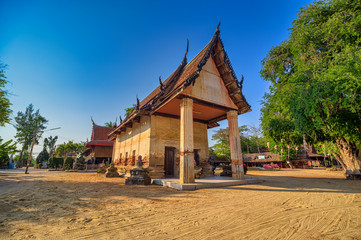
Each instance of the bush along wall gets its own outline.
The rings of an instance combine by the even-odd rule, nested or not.
[[[69,170],[73,168],[74,160],[72,157],[68,157],[65,159],[64,166],[64,170]]]
[[[62,167],[64,159],[63,158],[51,157],[50,159],[49,157],[48,163],[48,167],[51,169],[56,169]]]

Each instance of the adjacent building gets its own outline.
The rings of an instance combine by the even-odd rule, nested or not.
[[[90,141],[86,143],[86,148],[82,153],[82,155],[87,159],[85,160],[90,160],[94,164],[99,164],[103,162],[103,160],[106,164],[108,162],[110,163],[112,159],[113,147],[114,142],[110,140],[108,140],[108,134],[112,132],[115,129],[116,125],[112,128],[96,125],[92,119],[92,130],[91,139]]]

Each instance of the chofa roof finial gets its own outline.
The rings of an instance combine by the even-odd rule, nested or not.
[[[140,104],[140,102],[137,94],[136,97],[137,101],[136,110],[139,110]]]
[[[164,86],[161,79],[161,76],[159,76],[160,89],[162,93],[164,90]]]
[[[91,120],[94,126],[95,125],[96,125],[92,117],[91,115]]]
[[[189,39],[187,39],[187,46],[185,56],[187,55],[189,48]]]
[[[219,31],[219,29],[221,22],[219,22],[217,27],[216,31]]]

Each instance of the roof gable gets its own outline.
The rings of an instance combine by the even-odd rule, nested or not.
[[[239,109],[237,107],[229,96],[228,90],[225,86],[224,82],[220,75],[212,58],[209,58],[200,73],[194,84],[186,88],[182,93],[182,94],[190,96],[208,102],[216,104],[233,109]]]
[[[241,81],[238,81],[222,42],[219,29],[217,27],[216,31],[209,43],[187,64],[187,57],[188,47],[185,55],[181,63],[177,69],[162,83],[150,94],[138,104],[131,114],[113,131],[109,135],[109,136],[113,134],[139,116],[145,113],[153,112],[166,101],[184,90],[189,86],[195,84],[196,79],[198,79],[203,68],[211,57],[218,71],[230,98],[238,111],[241,114],[251,111],[251,108],[242,93],[243,75]]]
[[[106,127],[101,126],[95,125],[94,124],[93,129],[91,140],[108,140],[108,134],[113,130],[115,129]]]

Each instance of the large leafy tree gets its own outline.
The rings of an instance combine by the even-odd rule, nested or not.
[[[223,157],[229,159],[230,159],[229,131],[228,128],[222,129],[222,128],[218,130],[212,135],[212,140],[216,140],[216,143],[212,148],[213,153],[218,157]],[[243,125],[239,127],[240,140],[241,142],[242,152],[250,151],[249,150],[249,146],[250,142],[248,137],[246,136],[246,132],[250,131],[246,125]]]
[[[39,140],[41,137],[43,132],[46,128],[46,123],[48,122],[45,118],[41,116],[39,110],[35,111],[32,104],[29,105],[24,112],[18,112],[15,118],[15,122],[14,126],[16,130],[16,134],[15,137],[22,146],[19,159],[18,166],[22,166],[22,155],[24,150],[28,150],[32,142],[34,135],[35,137],[35,145],[37,145]]]
[[[10,121],[10,115],[12,112],[11,108],[10,110],[10,105],[11,105],[9,100],[7,97],[7,91],[5,90],[5,86],[7,83],[6,79],[5,74],[6,65],[1,62],[0,63],[0,126],[3,126]]]
[[[291,143],[300,143],[304,135],[309,142],[333,142],[337,147],[334,153],[346,168],[348,174],[360,174],[361,158],[360,150],[361,144],[361,40],[361,0],[332,0],[330,1],[319,1],[300,9],[297,19],[293,23],[289,38],[277,46],[271,49],[267,56],[262,62],[261,76],[270,83],[270,92],[264,98],[261,120],[264,133],[276,142],[282,138]]]
[[[61,144],[58,145],[55,151],[58,157],[66,157],[70,154],[74,154],[78,155],[83,151],[85,147],[85,143],[83,142],[75,143],[72,141],[68,141],[67,143]]]

